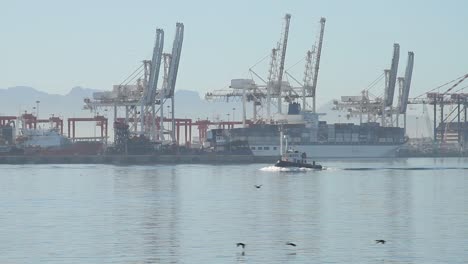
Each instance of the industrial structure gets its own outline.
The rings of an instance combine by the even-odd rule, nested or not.
[[[359,125],[346,123],[328,124],[324,121],[318,120],[322,113],[317,113],[316,108],[317,87],[324,36],[326,18],[321,18],[316,44],[306,53],[304,75],[302,83],[285,69],[285,64],[291,16],[286,14],[280,42],[271,52],[268,77],[263,77],[253,69],[266,58],[261,60],[248,70],[251,74],[251,79],[233,79],[230,86],[231,90],[217,90],[206,94],[205,98],[209,100],[225,100],[240,99],[243,104],[243,120],[244,128],[230,129],[214,129],[208,136],[210,142],[217,150],[224,151],[234,145],[239,147],[246,146],[254,155],[265,156],[279,154],[279,131],[285,131],[291,146],[300,151],[306,152],[309,157],[324,158],[359,157],[386,157],[395,156],[399,148],[405,143],[404,130],[396,125],[393,116],[398,119],[399,109],[392,106],[397,77],[399,54],[399,45],[395,43],[393,56],[390,70],[385,71],[387,82],[384,97],[370,101],[369,98],[347,96],[345,101],[336,104],[336,110],[345,109],[351,113],[367,114],[369,118],[366,122],[361,121]],[[409,93],[412,69],[412,56],[411,52],[408,73],[406,82],[401,81],[403,94]],[[248,126],[245,123],[246,117],[245,110],[247,102],[253,105],[253,124]],[[284,105],[288,106],[287,111],[284,110]],[[259,79],[261,84],[256,84]],[[399,100],[404,100],[402,95]]]
[[[358,116],[361,124],[364,122],[380,122],[383,127],[400,127],[400,116],[403,115],[403,126],[406,132],[406,112],[411,84],[414,61],[414,53],[410,51],[408,55],[407,63],[404,77],[397,77],[400,49],[400,44],[394,43],[393,55],[390,69],[386,69],[377,79],[370,84],[368,88],[364,89],[359,96],[342,96],[340,100],[334,100],[334,110],[346,111],[349,117]],[[370,90],[376,86],[384,78],[385,82],[384,92],[382,96],[373,96]],[[399,85],[397,106],[393,106],[397,80]]]
[[[468,137],[467,109],[468,105],[468,93],[463,92],[468,86],[458,87],[468,78],[468,74],[465,74],[451,81],[437,87],[429,91],[409,100],[410,104],[421,104],[427,109],[426,105],[432,106],[433,115],[432,118],[433,124],[432,129],[433,133],[432,137],[435,147],[437,148],[451,144],[457,148],[463,150],[467,149]],[[445,87],[448,87],[445,92],[438,92]]]
[[[145,138],[150,142],[160,144],[171,144],[176,142],[176,127],[174,94],[181,55],[184,33],[184,25],[181,23],[176,23],[176,31],[171,53],[163,53],[164,47],[164,31],[161,29],[156,29],[156,37],[151,60],[144,60],[141,66],[137,69],[120,84],[114,86],[112,91],[94,93],[92,98],[87,98],[84,100],[86,109],[96,112],[101,108],[106,108],[111,107],[114,111],[114,126],[119,132],[124,127],[128,129],[128,133],[126,132],[115,133],[115,142],[127,142],[126,139],[118,139],[122,136]],[[163,69],[162,84],[158,87],[161,65]],[[119,113],[122,108],[125,113],[123,117],[119,117]],[[164,123],[170,118],[170,126]],[[165,113],[165,106],[167,106],[168,113]]]
[[[360,96],[342,96],[340,101],[334,100],[335,110],[346,111],[348,117],[359,117],[360,123],[364,122],[363,118],[367,117],[367,122],[380,122],[383,127],[396,127],[400,126],[402,114],[403,118],[403,126],[406,135],[406,119],[408,104],[423,105],[424,120],[428,129],[432,131],[431,151],[437,152],[443,148],[453,151],[467,151],[468,133],[467,113],[468,99],[468,94],[462,91],[468,86],[458,87],[468,78],[468,74],[463,75],[453,80],[426,92],[414,98],[409,98],[414,61],[414,53],[410,51],[408,55],[407,63],[404,77],[397,78],[398,61],[400,50],[399,44],[395,43],[393,55],[390,69],[386,70],[362,92]],[[383,96],[372,96],[370,90],[376,86],[383,79],[385,79],[385,86]],[[398,102],[396,106],[393,106],[393,100],[396,84],[397,82],[399,87],[398,94]],[[429,116],[428,105],[432,107],[432,121]],[[438,92],[445,88],[446,92]],[[418,149],[422,146],[416,146]]]
[[[250,78],[232,79],[228,89],[211,91],[205,94],[205,99],[213,101],[242,101],[242,121],[234,121],[234,111],[231,121],[193,120],[189,118],[176,118],[176,103],[174,98],[184,36],[184,25],[177,22],[175,34],[170,53],[164,53],[165,34],[164,29],[156,28],[151,60],[143,60],[141,65],[123,81],[110,91],[93,93],[92,98],[84,98],[84,109],[92,111],[92,117],[75,117],[66,119],[56,116],[38,119],[39,101],[36,101],[36,114],[25,112],[18,116],[0,116],[0,155],[7,153],[38,155],[82,155],[123,154],[150,155],[158,153],[180,153],[179,150],[241,154],[260,156],[277,156],[283,133],[293,147],[314,158],[371,157],[394,157],[408,139],[406,130],[408,104],[422,104],[426,114],[426,124],[433,132],[432,146],[435,150],[450,144],[463,151],[467,149],[468,133],[467,111],[468,95],[460,85],[468,78],[468,73],[415,98],[409,98],[412,79],[415,53],[408,51],[404,76],[398,77],[400,45],[394,42],[390,66],[381,75],[357,96],[343,96],[334,102],[334,110],[347,112],[347,117],[359,117],[359,124],[347,123],[329,123],[318,120],[322,113],[317,112],[317,88],[324,38],[326,18],[320,18],[315,42],[300,62],[304,62],[303,78],[296,78],[286,66],[287,50],[292,15],[285,14],[279,41],[274,45],[269,54],[249,68]],[[98,131],[93,138],[78,135],[77,126],[84,122],[92,122]],[[113,145],[109,144],[109,119],[98,113],[113,109]],[[373,89],[383,81],[382,94],[374,95]],[[263,61],[268,70],[266,74],[259,73],[258,67]],[[432,106],[433,118],[429,118],[427,105]],[[247,118],[247,108],[252,109],[252,118]],[[40,124],[49,124],[49,129],[41,129]],[[198,129],[198,139],[194,140],[195,133],[193,129]],[[64,120],[68,126],[64,133]],[[445,93],[439,91],[447,86]],[[23,150],[19,153],[15,146]]]
[[[217,90],[206,93],[205,99],[218,101],[241,100],[243,105],[242,114],[242,121],[244,128],[246,125],[246,108],[248,103],[252,103],[253,123],[269,123],[287,113],[283,108],[284,104],[297,103],[302,103],[302,111],[316,112],[316,92],[320,62],[326,19],[321,17],[319,35],[317,42],[313,45],[312,49],[306,52],[304,75],[302,83],[285,70],[285,64],[291,15],[286,13],[280,40],[272,50],[270,55],[262,59],[249,69],[251,75],[251,79],[231,79],[230,90]],[[268,58],[270,58],[268,76],[263,77],[255,71],[254,67]],[[293,80],[298,86],[293,86],[289,81],[285,81],[286,78]]]

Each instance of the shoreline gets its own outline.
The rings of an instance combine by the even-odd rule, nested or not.
[[[208,165],[251,164],[256,164],[260,163],[273,164],[278,160],[279,156],[263,156],[241,155],[213,154],[198,155],[192,154],[166,154],[164,155],[73,155],[29,156],[20,155],[0,156],[0,164],[18,165],[29,164],[100,164],[123,165],[145,165],[168,164],[204,164]],[[466,158],[466,156],[456,155],[400,155],[392,158],[396,159],[417,158]],[[387,159],[389,158],[356,158],[348,157],[346,158],[330,158],[316,159],[317,161],[350,160],[366,160]]]
[[[184,154],[180,155],[81,155],[59,156],[0,156],[0,164],[70,164],[103,164],[126,165],[138,165],[171,164],[243,164],[266,163],[273,163],[277,161],[279,157],[265,156],[237,155],[203,155]]]

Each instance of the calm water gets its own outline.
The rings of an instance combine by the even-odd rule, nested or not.
[[[162,166],[40,165],[14,166],[0,164],[0,263],[468,263],[468,159],[409,159],[405,160],[349,161],[328,161],[326,171],[284,172],[260,170],[269,165],[216,166],[194,165]],[[236,245],[237,241],[247,244],[244,255]],[[374,239],[387,239],[386,245],[376,245]],[[297,243],[296,249],[284,244],[289,241]],[[262,188],[256,189],[254,184],[263,184]]]

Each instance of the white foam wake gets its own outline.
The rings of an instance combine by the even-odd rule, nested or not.
[[[274,172],[302,172],[311,171],[315,169],[305,168],[297,168],[291,167],[287,168],[272,166],[267,166],[269,167],[264,167],[260,169],[261,171]]]

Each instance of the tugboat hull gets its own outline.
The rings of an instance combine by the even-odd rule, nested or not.
[[[316,169],[321,170],[322,168],[322,166],[317,164],[301,163],[286,161],[282,160],[278,160],[276,164],[275,163],[275,167],[290,168],[303,168]]]

